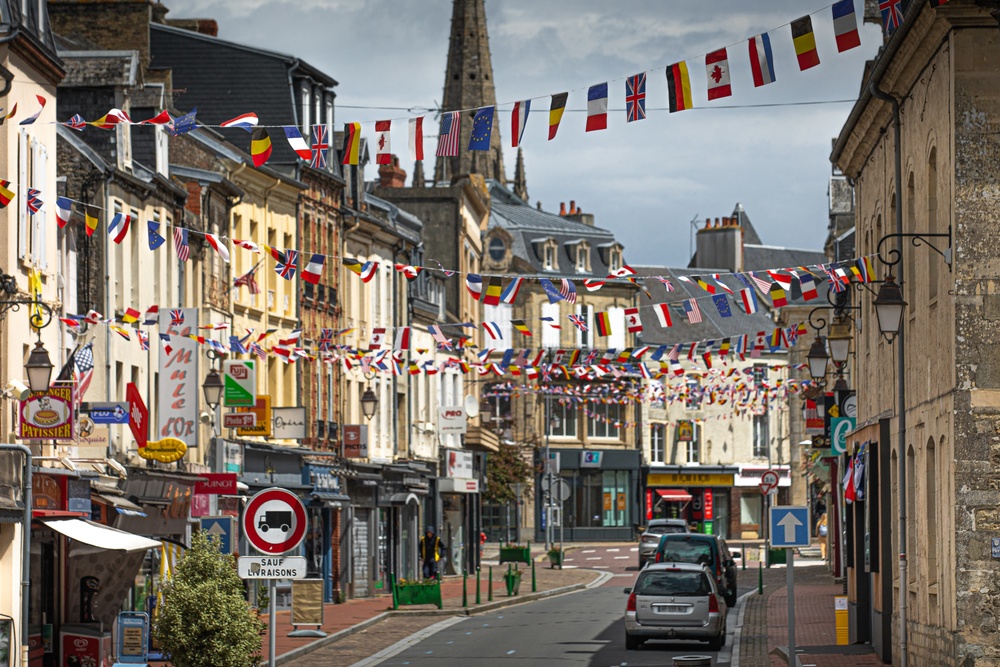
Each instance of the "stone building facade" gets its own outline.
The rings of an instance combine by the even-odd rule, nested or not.
[[[927,240],[947,255],[903,238],[901,263],[894,267],[906,301],[902,333],[891,347],[880,337],[871,297],[860,298],[862,329],[855,332],[854,374],[858,391],[858,430],[850,440],[867,446],[869,499],[854,505],[854,530],[848,532],[848,591],[852,607],[852,631],[859,640],[870,639],[883,659],[898,663],[904,650],[911,664],[1000,665],[997,642],[997,561],[990,558],[990,539],[1000,527],[996,434],[1000,402],[1000,378],[992,349],[998,330],[995,212],[999,203],[1000,33],[997,29],[997,4],[957,1],[936,8],[912,2],[902,26],[867,70],[861,94],[833,149],[832,161],[856,186],[857,254],[880,252],[886,260],[896,241],[880,239],[896,232],[898,215],[903,234],[944,234]],[[905,388],[905,429],[901,434],[897,382]],[[904,379],[895,372],[902,345]],[[905,554],[905,581],[895,554]],[[882,92],[898,101],[899,113],[894,118],[893,105]],[[860,545],[870,546],[868,559]]]

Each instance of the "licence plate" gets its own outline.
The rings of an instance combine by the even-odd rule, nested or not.
[[[690,607],[689,605],[673,604],[666,604],[662,605],[657,605],[654,609],[657,613],[670,614],[683,614],[688,613]]]

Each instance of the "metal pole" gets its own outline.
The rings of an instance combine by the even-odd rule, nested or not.
[[[23,667],[29,667],[29,637],[30,573],[30,542],[32,511],[32,466],[33,468],[31,449],[24,445],[14,444],[0,444],[0,450],[15,451],[24,454],[23,473],[23,496],[22,500],[24,504],[22,519],[21,590],[21,658],[20,662]]]
[[[553,476],[550,470],[551,463],[550,454],[551,407],[551,394],[546,393],[546,409],[543,420],[546,436],[545,455],[545,459],[543,467],[545,478],[548,482],[548,490],[546,493],[545,511],[546,531],[545,535],[546,543],[545,548],[547,552],[551,547],[552,540],[551,535],[552,528],[551,524],[552,516],[551,510],[552,504],[552,488]]]
[[[480,573],[480,569],[478,566],[476,569],[476,605],[481,604]]]
[[[269,597],[269,612],[268,643],[269,647],[268,656],[268,667],[275,667],[276,637],[276,580],[268,579]]]
[[[560,500],[560,520],[559,533],[560,545],[559,549],[560,551],[559,570],[563,569],[564,547],[564,528],[565,518],[564,513],[565,503]]]
[[[786,549],[786,575],[787,597],[788,631],[788,663],[789,667],[797,667],[798,663],[796,655],[794,596],[794,549]]]
[[[492,566],[489,566],[488,583],[488,601],[493,602],[493,577]]]

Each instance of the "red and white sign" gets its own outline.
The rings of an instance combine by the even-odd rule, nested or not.
[[[759,487],[763,495],[768,495],[774,492],[778,488],[779,482],[779,473],[773,470],[768,470],[762,474]]]
[[[196,483],[195,488],[195,494],[214,495],[237,495],[237,473],[199,473],[200,477],[205,478],[206,481]]]
[[[255,494],[248,502],[244,512],[243,523],[243,530],[249,544],[264,554],[277,555],[286,553],[296,548],[303,541],[307,527],[305,507],[299,497],[287,490],[278,488],[270,488]]]
[[[146,447],[148,439],[148,430],[149,412],[135,383],[127,383],[126,398],[129,405],[129,423],[130,429],[136,441],[138,448],[142,448]]]
[[[257,426],[257,415],[252,412],[239,412],[237,413],[227,413],[223,415],[223,427],[228,428],[251,428]]]

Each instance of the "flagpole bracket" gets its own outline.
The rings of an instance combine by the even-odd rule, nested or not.
[[[883,244],[890,239],[898,239],[902,247],[902,239],[909,239],[911,246],[916,247],[926,246],[941,256],[951,271],[953,263],[953,249],[952,228],[949,224],[947,233],[932,233],[928,232],[910,233],[898,233],[888,234],[879,239],[876,250],[879,261],[887,267],[895,266],[902,261],[902,248],[888,248],[883,255]],[[928,239],[947,239],[947,247],[940,248]]]

